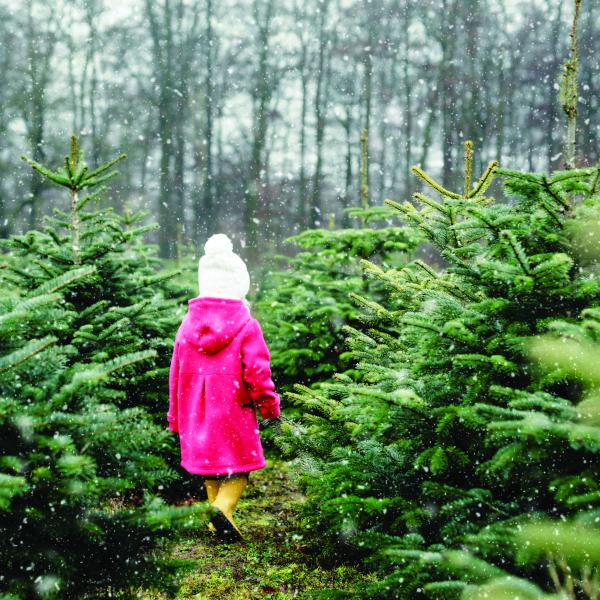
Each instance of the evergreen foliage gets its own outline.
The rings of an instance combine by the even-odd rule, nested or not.
[[[202,509],[171,507],[160,496],[161,490],[177,479],[177,473],[168,466],[175,454],[173,438],[164,425],[166,386],[172,339],[179,319],[175,305],[179,290],[168,285],[169,274],[157,272],[153,248],[143,243],[140,237],[153,226],[138,226],[143,214],[117,215],[113,210],[83,210],[100,197],[100,190],[79,200],[79,191],[98,186],[115,174],[108,171],[121,157],[89,172],[75,138],[63,169],[52,171],[36,163],[31,165],[47,179],[71,191],[71,213],[56,210],[42,231],[33,231],[1,241],[12,252],[4,257],[0,274],[6,293],[0,302],[0,423],[3,433],[0,443],[0,591],[24,598],[81,598],[134,597],[136,587],[155,585],[173,591],[180,561],[161,559],[156,551],[182,528],[196,526]]]
[[[448,191],[416,167],[412,170],[432,192],[414,194],[415,203],[385,202],[435,245],[448,266],[440,272],[419,259],[395,270],[361,260],[366,275],[387,287],[388,298],[376,301],[359,291],[352,296],[361,310],[362,325],[344,328],[359,378],[340,374],[317,389],[298,385],[291,396],[304,413],[301,422],[283,421],[275,438],[285,454],[294,458],[309,498],[304,511],[306,527],[325,554],[364,558],[381,571],[381,580],[365,591],[365,596],[397,598],[443,597],[512,598],[519,588],[523,598],[533,597],[534,584],[517,578],[522,575],[551,590],[553,573],[519,551],[524,542],[513,533],[540,519],[574,519],[583,507],[596,517],[587,521],[589,527],[598,520],[598,432],[581,423],[577,404],[581,386],[559,365],[547,373],[530,363],[531,338],[550,331],[567,341],[596,335],[597,301],[600,285],[597,269],[582,262],[573,229],[598,204],[597,169],[581,169],[548,174],[530,174],[500,169],[492,162],[474,185],[471,179],[472,148],[469,141],[465,147],[465,184],[462,192]],[[497,203],[485,194],[493,178],[501,175],[510,202]],[[508,576],[503,583],[506,594],[468,586]],[[595,556],[581,568],[594,569]],[[438,582],[444,570],[452,581]]]
[[[387,207],[349,209],[350,216],[359,221],[360,228],[307,230],[285,241],[300,247],[300,251],[293,257],[279,256],[274,258],[281,266],[267,273],[260,290],[255,307],[263,323],[264,333],[271,351],[274,376],[279,387],[286,389],[294,383],[310,384],[328,379],[333,373],[343,371],[350,367],[349,354],[344,347],[344,325],[357,325],[358,309],[348,296],[358,289],[370,297],[379,298],[382,287],[378,282],[366,280],[356,259],[368,259],[380,263],[383,269],[405,264],[422,237],[405,227],[391,226],[393,212]],[[383,227],[373,228],[365,226],[371,223],[383,223]]]

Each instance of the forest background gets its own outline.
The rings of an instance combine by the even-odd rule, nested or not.
[[[379,206],[385,198],[409,198],[416,184],[409,168],[416,163],[450,188],[459,182],[463,140],[472,139],[478,148],[474,167],[479,170],[493,158],[508,168],[549,171],[562,166],[562,113],[557,93],[559,68],[567,54],[571,5],[560,0],[511,1],[469,0],[320,0],[188,1],[184,0],[105,2],[27,0],[21,3],[0,2],[0,58],[5,81],[0,92],[0,237],[36,228],[53,207],[66,208],[65,198],[15,157],[25,152],[36,161],[52,165],[62,162],[66,137],[77,132],[91,165],[110,159],[116,149],[129,154],[108,201],[116,207],[146,208],[161,227],[149,236],[165,259],[198,252],[205,235],[222,230],[235,237],[250,262],[282,248],[281,240],[308,227],[329,225],[333,213],[336,224],[351,225],[342,209],[359,205],[360,131],[369,129],[368,166],[369,201]],[[580,86],[578,157],[582,167],[593,162],[600,135],[597,118],[600,86],[600,4],[588,1],[582,5],[579,36]]]

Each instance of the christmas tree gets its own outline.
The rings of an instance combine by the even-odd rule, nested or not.
[[[265,337],[268,341],[272,356],[272,367],[277,383],[285,389],[297,382],[307,384],[325,380],[333,374],[350,368],[349,355],[344,346],[343,326],[358,324],[358,309],[348,295],[358,288],[364,294],[377,298],[381,287],[377,282],[370,282],[364,278],[357,259],[368,258],[387,267],[406,263],[420,238],[406,227],[385,226],[377,229],[365,228],[364,223],[380,222],[391,218],[390,210],[365,209],[353,209],[352,215],[362,220],[362,228],[308,230],[285,241],[300,246],[300,251],[293,257],[278,256],[279,268],[268,272],[261,286],[255,307],[257,314],[263,316]]]
[[[1,265],[0,276],[7,292],[0,304],[0,418],[3,434],[0,446],[0,552],[2,571],[0,591],[23,597],[55,598],[133,596],[137,587],[159,585],[161,590],[173,589],[180,562],[161,558],[157,551],[184,527],[197,526],[201,509],[170,507],[158,494],[176,478],[174,441],[164,425],[167,372],[173,333],[179,319],[174,300],[180,292],[166,283],[173,274],[157,273],[153,249],[140,240],[152,226],[138,226],[141,214],[118,215],[111,210],[84,211],[101,197],[101,185],[117,173],[110,170],[123,156],[90,171],[74,138],[63,168],[53,171],[30,160],[31,166],[47,179],[70,191],[71,212],[56,210],[42,231],[31,231],[1,242],[10,251]]]
[[[507,406],[496,408],[487,426],[492,439],[503,442],[490,464],[498,461],[501,471],[505,458],[507,444],[517,457],[531,455],[537,462],[562,468],[557,477],[544,482],[554,494],[555,508],[549,516],[541,512],[526,514],[511,528],[502,522],[484,529],[466,540],[471,553],[447,551],[437,556],[440,566],[453,575],[461,574],[468,582],[458,586],[456,581],[428,584],[425,588],[438,593],[450,589],[463,589],[462,598],[501,598],[519,595],[540,599],[565,598],[572,600],[595,597],[600,583],[600,529],[598,525],[600,490],[598,483],[597,455],[600,449],[600,404],[597,392],[598,327],[599,319],[598,308],[592,305],[575,318],[552,320],[545,327],[547,333],[532,338],[526,345],[530,358],[541,370],[545,388],[557,390],[554,394],[508,394]],[[598,222],[599,208],[593,196],[600,172],[599,168],[591,186],[583,188],[585,198],[565,228],[573,247],[573,257],[582,271],[595,272],[600,255]],[[499,546],[523,571],[541,564],[545,566],[554,594],[548,594],[530,581],[502,568],[483,559],[482,553],[497,558]],[[481,409],[484,413],[490,409],[483,405]]]
[[[345,329],[360,378],[341,376],[317,389],[297,387],[294,397],[307,414],[300,424],[283,423],[277,439],[281,448],[295,459],[309,499],[304,512],[307,529],[325,553],[366,559],[383,574],[380,581],[364,593],[378,597],[423,598],[434,592],[457,598],[470,578],[424,588],[439,578],[446,554],[472,543],[484,564],[513,567],[511,531],[526,517],[568,515],[570,495],[593,495],[598,475],[591,440],[574,447],[548,435],[566,417],[578,391],[571,383],[534,370],[528,356],[529,340],[557,321],[578,322],[579,315],[595,306],[600,284],[596,271],[580,268],[568,230],[578,200],[594,205],[598,201],[597,169],[579,169],[547,175],[500,170],[493,162],[473,185],[471,172],[472,146],[465,144],[465,184],[460,193],[447,190],[418,168],[412,169],[438,198],[422,193],[415,194],[415,203],[386,202],[407,222],[427,236],[448,265],[440,271],[418,259],[399,269],[386,269],[363,259],[364,273],[386,285],[390,297],[379,303],[358,293],[354,296],[365,316],[365,326]],[[485,193],[496,175],[502,175],[510,202],[498,203]],[[515,574],[528,574],[544,587],[550,582],[547,573],[515,566]],[[464,555],[454,553],[456,572]],[[530,421],[521,421],[526,410],[534,413]],[[565,492],[577,480],[573,492]]]

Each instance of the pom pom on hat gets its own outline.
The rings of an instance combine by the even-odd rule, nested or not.
[[[224,234],[215,234],[210,237],[207,241],[204,246],[204,251],[206,255],[214,255],[219,253],[228,252],[233,252],[233,246],[231,240]]]
[[[200,258],[198,268],[199,297],[217,297],[243,300],[248,293],[250,281],[246,265],[242,259],[233,252],[233,246],[231,240],[224,234],[215,234],[208,239],[204,246],[205,254]]]

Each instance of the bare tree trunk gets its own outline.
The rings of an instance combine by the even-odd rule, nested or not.
[[[75,55],[75,45],[72,33],[73,25],[73,17],[72,12],[74,7],[69,5],[68,12],[68,16],[65,20],[64,27],[61,31],[62,36],[66,43],[68,54],[67,67],[69,90],[69,101],[71,112],[71,123],[72,133],[78,133],[80,128],[78,117],[80,109],[82,110],[83,100],[83,94],[78,98],[74,65]],[[87,68],[87,63],[83,70],[84,75]]]
[[[497,102],[496,129],[496,142],[495,159],[501,163],[503,155],[505,142],[505,108],[506,102]],[[505,70],[501,68],[498,71],[498,96],[506,89]],[[507,93],[512,94],[510,90]]]
[[[217,216],[215,210],[215,203],[213,177],[213,128],[214,98],[215,88],[213,79],[214,43],[214,37],[212,24],[213,12],[212,0],[207,0],[206,9],[206,30],[205,35],[206,53],[205,106],[206,123],[205,128],[205,175],[203,187],[203,206],[207,237],[217,231],[218,227]],[[198,222],[202,215],[194,215]]]
[[[175,221],[173,217],[173,207],[171,203],[171,185],[172,177],[171,172],[173,155],[173,121],[171,109],[173,103],[172,92],[173,87],[172,82],[173,65],[172,60],[172,12],[170,0],[164,0],[163,11],[163,27],[161,28],[151,0],[146,0],[146,12],[148,16],[153,44],[155,75],[159,83],[158,110],[160,150],[161,155],[160,160],[158,205],[159,237],[159,255],[163,258],[174,258],[176,254],[175,246],[176,238]]]
[[[369,146],[370,126],[372,106],[372,91],[373,59],[372,54],[374,49],[375,39],[374,19],[370,9],[371,4],[367,1],[364,15],[366,19],[367,38],[367,42],[364,48],[362,57],[363,67],[363,95],[364,117],[364,127],[369,135],[367,138],[366,157],[367,155],[365,180],[368,188],[370,185],[370,177],[369,166],[370,160]]]
[[[306,165],[306,120],[308,100],[308,85],[309,77],[307,61],[308,51],[308,43],[303,39],[301,51],[301,61],[300,65],[301,71],[301,78],[302,98],[301,109],[300,132],[300,160],[298,222],[301,229],[307,227],[307,188]]]
[[[412,114],[412,90],[413,82],[410,77],[409,69],[410,53],[410,41],[409,32],[412,14],[411,7],[411,0],[405,0],[404,6],[403,35],[404,44],[403,48],[404,54],[402,65],[404,95],[404,126],[403,130],[404,154],[404,182],[405,196],[410,197],[414,186],[412,174],[410,170],[412,165],[412,137],[413,133]]]
[[[463,121],[466,133],[466,140],[475,140],[482,134],[479,130],[480,125],[478,117],[479,97],[481,85],[478,78],[477,69],[479,39],[479,20],[480,0],[470,0],[464,3],[464,15],[466,42],[466,57],[468,64],[467,68],[469,83],[468,82],[469,98],[466,107],[466,112],[463,110]],[[453,35],[450,31],[448,35]],[[478,156],[482,153],[478,152]]]
[[[172,137],[171,117],[169,107],[168,94],[161,92],[161,98],[159,108],[159,131],[161,156],[160,160],[159,191],[159,203],[158,210],[160,227],[159,234],[159,253],[162,258],[173,258],[175,254],[174,242],[176,234],[171,203],[171,173],[173,144]]]
[[[570,35],[570,57],[564,66],[563,76],[561,80],[561,98],[562,104],[567,120],[567,127],[565,145],[565,166],[569,169],[575,168],[576,164],[576,143],[577,121],[577,102],[578,100],[577,93],[578,59],[577,52],[577,26],[581,4],[581,0],[574,0],[574,13],[572,27]]]
[[[329,4],[329,0],[325,0],[320,4],[319,15],[319,31],[318,35],[319,45],[317,69],[317,81],[315,97],[316,161],[312,187],[310,216],[309,225],[314,228],[322,221],[321,188],[323,153],[323,146],[325,127],[325,114],[328,97],[329,68],[325,69],[325,55],[327,42],[326,27],[325,28]]]
[[[175,126],[175,135],[173,187],[175,194],[175,225],[177,245],[176,252],[178,258],[179,242],[185,243],[187,234],[185,226],[185,183],[184,179],[185,167],[185,142],[184,127],[187,115],[185,96],[183,98],[179,98],[177,104],[177,116]]]
[[[440,106],[442,153],[442,179],[444,187],[452,187],[452,178],[454,171],[454,160],[455,112],[457,108],[457,96],[454,90],[457,86],[455,61],[456,25],[458,14],[458,0],[442,0],[439,21],[439,29],[436,33],[432,32],[440,46],[441,56],[439,63],[439,80],[433,95],[440,100]],[[429,130],[429,122],[426,131],[427,143],[423,142],[422,160],[428,152],[430,131]]]
[[[383,204],[385,194],[386,182],[386,167],[387,145],[387,125],[385,117],[386,99],[389,92],[389,83],[385,67],[383,65],[379,73],[379,121],[378,134],[380,147],[378,160],[379,184],[377,194],[379,204]]]
[[[342,123],[345,131],[345,144],[346,148],[345,165],[345,183],[344,190],[343,207],[346,208],[350,207],[351,203],[350,199],[351,195],[353,171],[352,169],[353,145],[353,132],[352,127],[353,123],[352,116],[352,107],[347,105],[346,108],[346,116]],[[343,220],[342,223],[344,228],[349,227],[351,222],[349,216],[344,212]]]
[[[206,90],[206,81],[202,82],[194,82],[190,90],[191,97],[198,99],[198,105],[191,115],[192,127],[193,169],[193,183],[191,197],[192,218],[191,227],[191,236],[196,242],[196,247],[201,247],[200,241],[205,235],[206,231],[203,225],[203,205],[204,183],[206,179],[205,166],[205,157],[204,146],[206,122],[206,110],[205,106]]]
[[[455,37],[454,30],[455,30],[457,7],[451,0],[442,0],[443,28],[440,38],[442,53],[441,61],[442,81],[441,105],[442,113],[442,140],[443,168],[442,179],[444,187],[451,188],[454,170],[453,157],[453,138],[454,120],[452,111],[456,109],[454,89],[457,83],[453,79],[455,75],[455,68],[453,64],[455,49]]]
[[[537,109],[535,106],[535,92],[530,89],[527,98],[526,106],[528,106],[527,115],[527,123],[526,130],[533,132],[535,127],[535,120]],[[535,156],[534,152],[537,148],[538,144],[534,137],[531,133],[525,140],[525,144],[527,155],[527,169],[531,172],[535,170],[535,161],[534,163]]]
[[[224,179],[223,164],[224,160],[223,137],[223,124],[222,120],[223,114],[223,105],[220,101],[216,108],[217,112],[217,124],[216,137],[217,159],[216,161],[217,165],[216,180],[214,183],[215,198],[220,198],[223,196],[222,189]],[[222,98],[223,94],[219,94],[219,98]]]
[[[0,238],[5,238],[9,236],[13,226],[13,220],[9,212],[9,205],[8,200],[12,193],[0,186]],[[6,139],[12,111],[7,110],[12,92],[7,85],[0,87],[0,139]],[[12,52],[0,52],[0,73],[7,73],[15,68],[15,58]],[[6,43],[11,39],[13,33],[8,27],[0,26],[0,46],[6,48],[10,44]],[[2,157],[0,157],[0,172],[4,173],[7,166]]]
[[[441,67],[438,72],[438,77],[435,88],[430,98],[428,114],[427,120],[424,129],[423,134],[421,151],[419,159],[417,163],[420,168],[427,171],[427,161],[432,138],[433,126],[436,113],[436,109],[440,95],[440,91],[445,74]]]
[[[153,130],[154,115],[150,112],[148,112],[143,132],[144,131],[142,143],[143,153],[142,151],[143,160],[141,161],[140,186],[140,191],[143,196],[146,189],[147,167],[147,158],[150,152],[151,143],[150,143]]]
[[[159,91],[157,100],[161,157],[160,162],[160,187],[158,200],[159,230],[159,255],[164,258],[177,258],[178,240],[183,239],[185,190],[183,181],[184,157],[183,129],[187,108],[189,71],[196,41],[196,29],[199,11],[197,4],[192,4],[193,12],[187,37],[182,31],[187,20],[186,3],[180,0],[175,8],[170,0],[164,0],[160,14],[163,20],[159,21],[155,7],[159,3],[146,0],[146,8],[152,41],[155,76],[159,84]],[[177,45],[174,37],[177,31]]]
[[[48,29],[41,34],[34,24],[33,9],[34,0],[28,0],[27,5],[28,14],[27,19],[27,47],[28,61],[29,97],[25,99],[26,104],[23,108],[24,118],[27,128],[27,134],[33,160],[37,162],[43,162],[44,158],[43,146],[46,112],[46,90],[50,74],[49,64],[55,48],[56,40],[55,31]],[[41,203],[41,193],[44,187],[43,179],[32,169],[30,179],[30,199],[20,207],[29,204],[31,209],[29,216],[29,229],[35,229],[38,221],[38,210]],[[45,40],[45,46],[40,47],[40,38]]]
[[[273,14],[274,0],[269,0],[265,3],[258,0],[254,1],[254,17],[258,32],[258,71],[255,83],[254,101],[255,109],[253,123],[253,136],[248,175],[248,181],[245,192],[244,221],[246,236],[247,255],[251,262],[255,261],[258,255],[258,227],[257,208],[262,180],[263,160],[263,154],[266,141],[267,127],[267,115],[273,91],[273,79],[270,69],[269,60],[269,44],[270,30]],[[263,16],[261,15],[259,6],[265,5]]]
[[[597,160],[600,146],[599,127],[588,125],[596,121],[596,116],[600,111],[600,84],[597,74],[597,66],[593,57],[598,56],[593,52],[597,47],[596,42],[600,37],[600,5],[596,2],[586,2],[583,6],[584,15],[581,21],[586,24],[580,44],[583,54],[581,79],[585,81],[583,88],[586,101],[583,109],[582,120],[587,126],[584,134],[580,140],[580,157],[586,157],[588,165]]]
[[[103,10],[101,1],[96,0],[92,3],[85,3],[86,15],[86,21],[90,31],[89,36],[89,60],[91,67],[89,94],[90,109],[89,114],[90,128],[91,132],[92,160],[93,164],[98,164],[101,160],[101,141],[98,134],[96,102],[98,91],[97,56],[97,41],[98,35],[96,22],[98,17]]]

